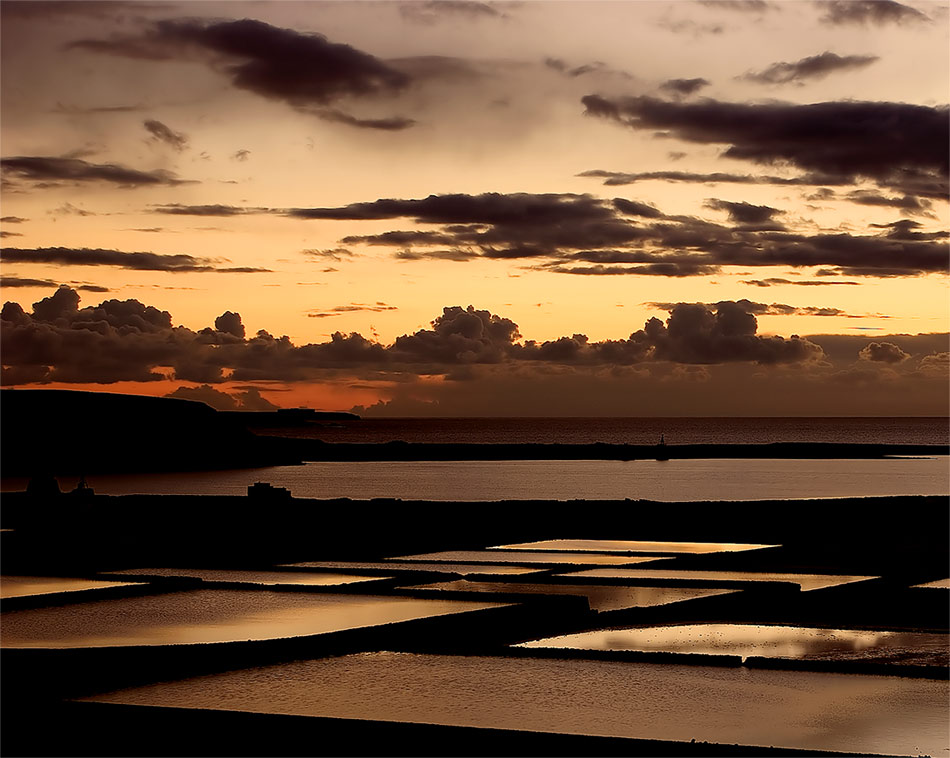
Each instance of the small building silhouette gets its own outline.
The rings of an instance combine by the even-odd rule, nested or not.
[[[291,490],[281,487],[276,487],[266,482],[256,482],[248,487],[248,497],[256,501],[271,502],[280,502],[292,500]]]

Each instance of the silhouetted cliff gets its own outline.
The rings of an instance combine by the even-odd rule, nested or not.
[[[205,404],[188,400],[66,390],[5,389],[0,392],[0,470],[4,476],[31,476],[38,473],[61,475],[113,472],[134,472],[242,467],[294,462],[280,441],[258,438],[233,419],[226,418]]]

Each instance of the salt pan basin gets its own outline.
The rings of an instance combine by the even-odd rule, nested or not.
[[[145,568],[122,570],[108,573],[115,575],[176,577],[197,578],[209,583],[224,582],[268,585],[335,586],[370,581],[376,581],[381,577],[372,577],[349,575],[335,573],[223,570],[201,569],[158,569]]]
[[[950,589],[950,578],[947,579],[937,580],[931,582],[915,585],[911,588],[936,589]]]
[[[467,551],[459,550],[403,556],[392,559],[398,561],[427,561],[483,563],[529,563],[577,565],[589,564],[598,565],[624,565],[652,561],[657,558],[575,552],[506,551],[496,550]]]
[[[506,574],[518,575],[536,573],[541,573],[544,569],[505,565],[413,562],[403,563],[392,560],[384,563],[378,562],[350,562],[346,561],[306,562],[291,564],[284,564],[289,568],[335,569],[346,571],[367,570],[380,571],[423,571],[440,573],[501,575]]]
[[[137,582],[127,582],[57,577],[35,576],[21,576],[5,575],[0,578],[0,599],[29,596],[35,596],[59,593],[131,586],[141,584]]]
[[[127,599],[106,600],[72,605],[67,608],[46,608],[4,612],[0,648],[71,648],[208,643],[277,639],[313,635],[503,606],[505,604],[377,596],[233,590],[196,590]]]
[[[432,583],[408,588],[436,593],[440,591],[483,593],[500,593],[586,596],[592,610],[601,612],[632,608],[659,606],[693,599],[734,593],[738,590],[690,588],[630,587],[612,585],[566,584],[509,582],[489,582],[458,580],[459,581]]]
[[[542,639],[520,644],[515,647],[682,653],[717,655],[738,655],[744,659],[753,656],[809,660],[845,660],[880,661],[890,659],[897,663],[928,663],[947,666],[950,640],[947,634],[938,634],[739,624],[687,624],[655,627],[601,630]]]
[[[606,553],[677,553],[700,554],[754,550],[780,546],[761,544],[673,542],[665,541],[592,540],[586,539],[556,539],[533,542],[509,544],[488,548],[495,550],[519,550],[601,552]]]
[[[147,686],[87,698],[104,702],[199,709],[223,709],[246,712],[455,725],[679,741],[702,740],[719,743],[879,754],[946,756],[948,747],[947,708],[950,687],[946,681],[894,677],[606,661],[425,655],[379,652],[288,663]]]
[[[758,572],[676,570],[630,568],[611,568],[607,569],[592,569],[561,575],[568,579],[579,578],[625,580],[677,580],[710,582],[785,582],[798,584],[802,591],[814,590],[878,578],[873,576],[831,575]]]

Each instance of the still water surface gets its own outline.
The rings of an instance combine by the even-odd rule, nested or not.
[[[275,639],[313,635],[497,607],[504,604],[398,597],[234,590],[196,590],[116,600],[105,600],[65,606],[4,612],[1,648],[72,648],[209,643]]]
[[[237,711],[472,726],[683,741],[702,740],[718,743],[845,751],[851,753],[947,756],[948,744],[947,716],[948,682],[894,677],[576,660],[425,655],[380,652],[289,663],[159,684],[97,696],[91,700],[159,706],[220,709],[223,703]]]
[[[863,460],[712,459],[657,461],[452,461],[314,462],[299,466],[281,466],[256,469],[156,474],[88,476],[88,483],[100,494],[172,494],[245,495],[249,485],[259,480],[290,489],[297,498],[401,499],[487,501],[510,499],[542,500],[601,499],[639,499],[675,501],[787,499],[907,495],[950,495],[950,466],[947,456],[928,458]],[[3,479],[2,490],[25,490],[26,479]],[[64,477],[59,481],[65,490],[74,486],[77,480]]]
[[[718,655],[758,656],[812,660],[865,660],[893,658],[897,663],[916,656],[940,661],[935,665],[948,665],[948,634],[900,632],[880,630],[856,630],[744,624],[720,624],[706,623],[592,631],[532,641],[517,646],[531,648],[557,648],[591,650],[623,650]]]

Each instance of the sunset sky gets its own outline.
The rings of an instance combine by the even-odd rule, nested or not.
[[[2,13],[2,361],[4,386],[58,387],[189,397],[223,407],[297,406],[390,415],[944,415],[948,413],[948,4],[883,0],[754,0],[527,2],[4,2]]]

